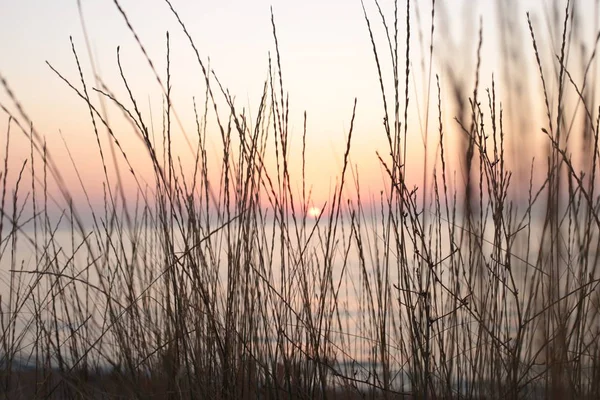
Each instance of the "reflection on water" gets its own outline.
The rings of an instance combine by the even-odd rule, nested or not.
[[[560,269],[551,270],[553,253],[545,254],[543,223],[531,223],[496,229],[491,218],[468,229],[432,216],[428,219],[431,235],[425,240],[405,229],[397,232],[388,221],[373,216],[363,220],[341,219],[333,238],[326,221],[308,221],[304,230],[283,232],[272,220],[255,227],[234,223],[210,236],[194,230],[166,232],[148,224],[127,232],[91,230],[82,235],[65,228],[36,237],[31,233],[19,232],[5,249],[1,259],[2,301],[4,336],[18,343],[13,358],[22,366],[38,363],[40,329],[53,332],[52,363],[86,363],[108,367],[121,361],[123,349],[133,349],[139,368],[146,366],[165,341],[171,324],[183,322],[183,333],[210,342],[217,336],[227,337],[232,330],[245,339],[249,329],[252,333],[248,348],[257,354],[300,353],[328,368],[333,382],[337,376],[355,377],[359,384],[378,381],[386,374],[398,390],[408,391],[412,357],[422,359],[424,349],[413,346],[427,346],[433,360],[448,360],[446,341],[455,342],[454,357],[475,357],[477,348],[495,339],[509,356],[517,338],[527,337],[532,351],[541,345],[536,331],[543,322],[553,279],[559,280],[557,298],[568,314],[564,324],[574,323],[573,307],[596,286],[596,251],[578,252],[573,231],[565,228],[558,237]],[[596,230],[585,239],[597,243]],[[420,342],[413,338],[430,338]]]

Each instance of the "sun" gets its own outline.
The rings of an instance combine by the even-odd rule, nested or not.
[[[315,219],[319,217],[321,213],[321,209],[317,207],[310,207],[308,210],[307,215]]]

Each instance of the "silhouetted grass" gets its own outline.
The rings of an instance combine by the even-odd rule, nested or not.
[[[93,86],[80,64],[75,44],[71,44],[78,71],[76,82],[49,65],[87,106],[103,168],[104,208],[95,208],[77,169],[88,210],[78,211],[42,136],[2,77],[1,83],[13,105],[1,107],[7,116],[0,203],[0,260],[9,273],[0,300],[0,377],[2,398],[191,398],[600,398],[598,231],[600,198],[596,190],[600,112],[595,97],[595,47],[588,59],[582,58],[580,84],[567,66],[569,51],[585,41],[573,31],[576,3],[555,1],[556,15],[563,13],[558,56],[545,65],[534,22],[527,16],[532,48],[523,49],[511,38],[504,48],[505,89],[521,79],[511,56],[521,51],[536,62],[547,120],[508,129],[495,77],[489,88],[480,88],[484,35],[480,21],[475,53],[459,55],[473,61],[474,76],[458,77],[450,59],[441,58],[449,83],[434,74],[437,3],[432,0],[430,36],[421,71],[426,79],[423,185],[409,188],[406,169],[410,159],[408,115],[414,41],[410,17],[415,2],[405,4],[405,32],[400,32],[402,10],[396,1],[391,19],[375,0],[376,15],[363,8],[377,73],[372,82],[381,89],[383,126],[389,148],[378,152],[386,186],[377,201],[366,200],[351,160],[357,100],[348,114],[350,122],[340,175],[326,206],[316,220],[307,217],[312,195],[306,181],[306,112],[301,149],[290,149],[289,108],[275,21],[272,16],[275,49],[257,113],[250,118],[217,78],[199,52],[180,15],[166,0],[192,47],[206,85],[203,104],[193,103],[196,122],[193,169],[185,168],[173,143],[177,115],[172,105],[169,34],[166,38],[166,80],[156,69],[123,9],[115,2],[164,94],[162,134],[143,113],[117,52],[117,64],[128,97],[119,99],[95,77]],[[97,93],[119,110],[142,139],[155,179],[147,184],[131,164],[103,110],[90,99]],[[544,170],[527,146],[514,145],[529,129],[546,134]],[[457,148],[449,148],[443,85],[450,88],[456,128],[461,135]],[[12,137],[16,131],[30,139],[30,157],[19,165],[9,163]],[[512,122],[528,111],[518,93],[509,93]],[[290,153],[302,151],[301,177],[293,176]],[[137,198],[126,195],[123,180],[128,174],[137,187]],[[210,134],[220,140],[216,166],[207,138]],[[34,268],[27,267],[19,248],[30,247]],[[531,171],[527,179],[514,181],[512,167]],[[437,127],[430,129],[430,105],[437,107]],[[435,130],[438,136],[435,153],[426,151]],[[209,132],[208,117],[216,120],[216,132]],[[57,182],[59,194],[50,191],[49,179]],[[377,41],[376,28],[383,32],[384,41]],[[462,169],[452,169],[454,155]],[[101,136],[106,130],[111,148]],[[577,106],[565,104],[573,96]],[[58,216],[50,210],[58,204]]]

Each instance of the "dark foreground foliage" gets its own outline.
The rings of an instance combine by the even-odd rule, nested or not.
[[[434,123],[423,130],[437,133],[435,156],[424,159],[422,184],[418,189],[407,184],[408,132],[409,87],[413,84],[411,53],[417,28],[399,19],[425,4],[407,1],[396,5],[396,18],[364,11],[376,67],[373,85],[381,85],[383,128],[389,147],[377,154],[385,175],[381,197],[364,199],[357,173],[350,163],[356,106],[349,113],[350,122],[339,181],[318,219],[307,218],[311,200],[305,177],[305,130],[301,166],[290,166],[288,106],[274,21],[275,52],[258,112],[250,119],[212,73],[175,11],[207,82],[204,103],[197,105],[194,168],[182,168],[171,138],[177,118],[171,104],[170,65],[165,74],[153,70],[164,92],[163,129],[158,139],[129,86],[126,72],[119,66],[129,98],[116,99],[107,88],[93,86],[73,50],[80,75],[75,79],[56,73],[88,107],[104,171],[105,204],[101,211],[90,206],[91,223],[84,222],[44,141],[3,78],[2,83],[13,105],[2,107],[7,118],[5,161],[1,176],[0,260],[9,271],[0,300],[0,393],[4,399],[338,398],[600,398],[600,310],[598,259],[600,198],[597,192],[599,113],[596,96],[595,48],[582,56],[583,73],[576,79],[568,67],[568,53],[584,41],[573,28],[578,2],[555,2],[556,15],[562,15],[557,55],[546,66],[536,26],[527,16],[531,46],[507,38],[502,90],[508,91],[519,76],[518,57],[528,57],[539,72],[536,81],[548,118],[520,130],[513,128],[521,113],[530,112],[511,96],[510,133],[496,84],[481,89],[482,32],[475,52],[461,55],[475,64],[468,81],[453,73],[456,60],[442,57],[449,83],[431,73],[434,48],[438,5],[432,1],[431,47],[422,46],[430,64],[423,66]],[[98,93],[123,114],[142,138],[154,172],[154,182],[146,184],[130,163],[102,109],[90,98]],[[21,165],[9,165],[10,137],[23,134],[30,138],[31,157]],[[531,146],[517,145],[528,129],[544,133],[544,161],[532,163]],[[442,85],[450,89],[456,126],[444,126]],[[138,186],[137,198],[126,197],[120,178],[126,175]],[[211,163],[210,135],[220,140],[218,164]],[[448,148],[447,131],[460,131],[459,145]],[[21,246],[30,247],[32,263],[23,264]],[[511,171],[524,166],[529,178],[518,180]],[[459,168],[451,169],[449,155],[458,153]],[[513,16],[504,8],[499,29]],[[47,180],[57,181],[58,193],[50,193]],[[375,29],[384,31],[384,41],[375,40]],[[208,122],[210,114],[216,122],[214,132]],[[48,210],[58,204],[59,217]]]

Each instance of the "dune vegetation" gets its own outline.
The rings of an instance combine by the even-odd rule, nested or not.
[[[420,12],[431,12],[431,27],[410,26],[416,1],[397,2],[395,14],[364,11],[365,31],[372,43],[373,77],[360,77],[381,88],[381,125],[377,129],[389,145],[376,154],[384,176],[380,195],[361,192],[360,166],[352,165],[354,122],[361,108],[351,109],[341,171],[325,206],[314,206],[305,176],[305,163],[314,162],[305,152],[307,130],[290,145],[289,114],[303,111],[290,109],[281,64],[286,45],[277,41],[276,9],[272,12],[273,52],[260,106],[252,116],[239,107],[188,34],[185,18],[166,0],[193,50],[207,89],[195,101],[194,168],[182,168],[173,139],[177,117],[171,103],[171,65],[161,72],[146,58],[164,97],[163,127],[153,127],[140,98],[129,87],[126,73],[118,62],[128,96],[121,98],[96,83],[79,62],[86,50],[73,45],[73,59],[80,75],[72,77],[48,65],[87,107],[105,180],[102,207],[87,196],[88,207],[77,206],[46,143],[47,135],[39,131],[5,78],[0,80],[10,102],[2,105],[2,165],[0,177],[0,258],[3,284],[0,294],[0,397],[7,399],[386,398],[600,398],[600,275],[598,263],[600,197],[596,190],[600,109],[596,96],[598,28],[592,43],[577,27],[584,2],[558,1],[552,3],[557,42],[549,45],[538,40],[541,28],[527,15],[500,14],[498,30],[508,38],[491,86],[482,88],[483,35],[479,26],[471,54],[446,54],[433,38],[445,30],[439,2],[419,2]],[[150,184],[139,176],[98,101],[99,97],[118,110],[140,136],[154,173]],[[433,157],[425,157],[422,183],[415,187],[406,182],[410,131],[437,138]],[[428,87],[426,127],[409,124],[410,91],[420,64],[418,86]],[[30,156],[19,164],[9,162],[12,137],[29,137]],[[533,114],[514,88],[521,83],[546,118],[519,125],[520,118]],[[510,38],[509,19],[528,21],[525,38]],[[523,83],[519,57],[527,57],[538,73]],[[144,55],[143,39],[114,0]],[[125,193],[121,177],[135,181],[137,197]],[[421,46],[426,63],[411,58],[415,46]],[[454,66],[460,62],[471,65],[468,77]],[[301,165],[291,166],[291,153],[301,153]],[[543,138],[538,146],[526,140],[534,133]],[[218,152],[208,145],[208,137],[217,138]],[[433,58],[446,73],[435,73]],[[441,116],[453,114],[453,127]],[[450,131],[461,140],[448,141]]]

